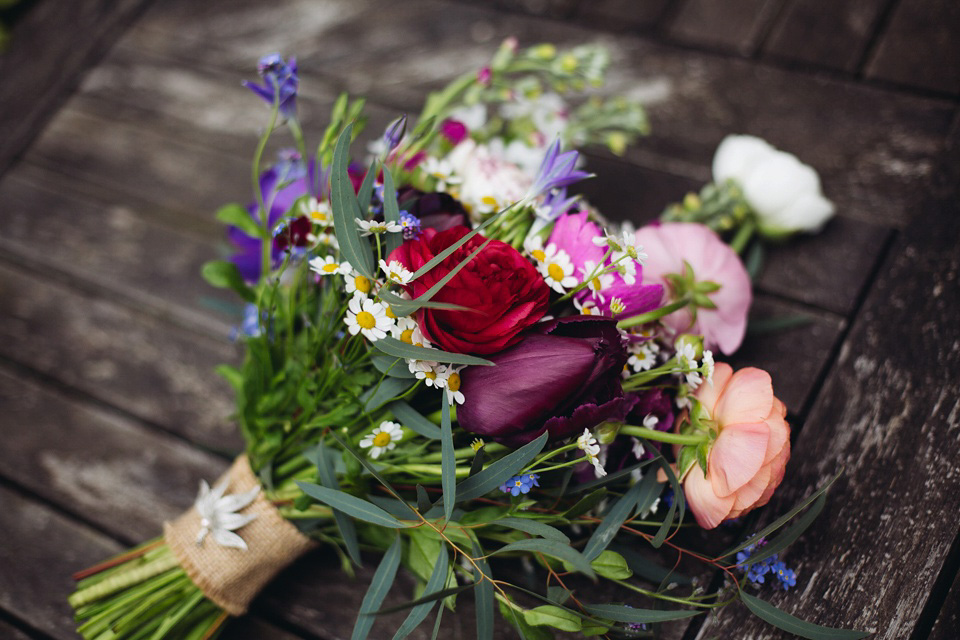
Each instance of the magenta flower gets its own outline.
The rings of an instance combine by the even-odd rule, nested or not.
[[[711,349],[719,348],[724,354],[731,354],[741,345],[746,329],[747,315],[752,299],[750,279],[738,255],[712,231],[703,225],[694,223],[665,223],[646,226],[636,232],[636,241],[649,256],[643,269],[642,282],[646,284],[662,284],[670,287],[673,301],[692,293],[698,283],[712,282],[719,285],[719,290],[705,294],[710,305],[692,304],[665,317],[663,321],[678,333],[689,332],[703,334],[705,347]],[[685,263],[692,267],[692,280],[685,275]]]
[[[451,118],[447,118],[440,123],[439,128],[439,132],[451,145],[455,146],[459,144],[468,137],[469,133],[467,126],[461,121]]]
[[[581,278],[581,271],[588,261],[598,265],[603,258],[606,249],[593,243],[593,238],[602,236],[603,232],[599,225],[589,220],[589,213],[585,211],[580,213],[564,215],[558,218],[548,241],[567,253],[575,268],[576,275]]]
[[[574,436],[607,420],[623,420],[636,401],[636,397],[625,397],[621,387],[621,371],[628,357],[620,333],[612,319],[599,317],[572,316],[540,323],[515,346],[488,357],[496,365],[491,367],[469,367],[460,374],[465,402],[458,409],[458,421],[466,431],[479,434],[510,446],[519,446],[533,440],[546,430],[553,440]]]

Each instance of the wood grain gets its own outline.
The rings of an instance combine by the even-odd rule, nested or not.
[[[670,38],[686,43],[735,51],[745,56],[752,55],[759,44],[768,24],[774,17],[782,0],[729,0],[725,2],[714,2],[710,0],[684,0],[674,18],[668,32]]]

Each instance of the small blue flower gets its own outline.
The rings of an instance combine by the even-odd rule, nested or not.
[[[399,221],[402,228],[402,235],[405,240],[415,239],[418,238],[421,232],[421,221],[415,216],[405,211],[401,211]]]
[[[522,494],[527,494],[533,486],[540,487],[538,482],[539,474],[521,474],[523,475],[513,476],[498,488],[503,492],[515,496]]]
[[[243,85],[250,89],[271,106],[277,101],[279,107],[279,113],[286,118],[296,117],[296,99],[299,83],[296,60],[292,57],[288,65],[279,54],[274,53],[262,57],[258,64],[258,73],[264,82],[263,87],[244,80]]]
[[[540,166],[533,184],[528,193],[529,198],[534,198],[540,195],[569,185],[592,175],[586,172],[577,170],[576,166],[579,156],[579,152],[575,151],[560,153],[561,144],[558,138],[549,148]]]
[[[258,317],[258,307],[254,304],[248,304],[244,307],[243,318],[240,325],[233,328],[230,335],[230,339],[234,341],[242,337],[258,337],[262,334],[260,321]],[[266,323],[268,316],[264,312],[263,317],[264,323]]]
[[[785,563],[781,562],[774,562],[769,570],[774,577],[778,581],[785,591],[788,591],[790,587],[796,586],[796,576],[795,571],[786,567]]]

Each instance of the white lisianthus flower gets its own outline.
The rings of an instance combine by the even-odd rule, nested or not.
[[[732,135],[725,138],[718,147],[713,160],[713,178],[719,184],[731,179],[741,186],[745,200],[756,213],[760,232],[769,236],[783,236],[801,231],[818,231],[835,212],[835,206],[823,196],[818,175],[814,169],[798,160],[794,155],[778,150],[760,138],[746,135]]]

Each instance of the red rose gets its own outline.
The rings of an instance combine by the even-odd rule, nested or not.
[[[424,336],[439,348],[452,352],[476,354],[492,354],[519,342],[519,334],[542,317],[547,310],[549,289],[533,265],[509,244],[493,240],[444,286],[432,299],[465,307],[470,310],[457,311],[422,308],[417,313],[417,319]],[[467,227],[458,226],[442,232],[426,228],[418,239],[406,241],[389,256],[389,260],[397,260],[413,272],[468,233]],[[478,233],[434,268],[405,288],[414,299],[422,295],[487,240]]]

